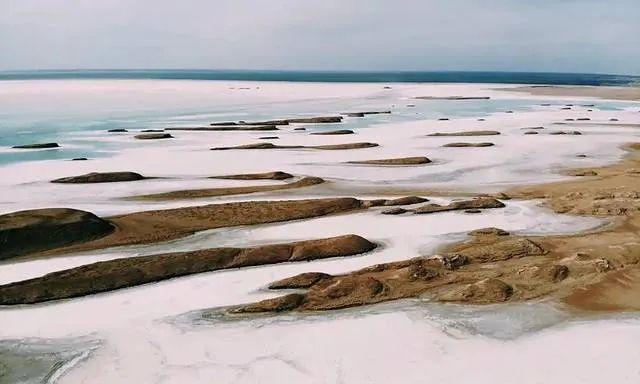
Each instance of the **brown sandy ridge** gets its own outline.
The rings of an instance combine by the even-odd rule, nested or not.
[[[545,199],[548,206],[559,213],[607,217],[615,217],[614,224],[595,232],[565,236],[516,236],[494,227],[471,232],[471,241],[443,248],[440,253],[399,262],[380,264],[342,275],[306,274],[296,276],[271,284],[272,288],[307,288],[306,292],[293,294],[232,308],[232,312],[268,312],[288,310],[308,311],[344,308],[409,297],[424,297],[435,301],[483,304],[529,300],[551,295],[580,310],[597,311],[640,311],[640,143],[625,146],[632,153],[618,164],[592,169],[597,176],[535,186],[520,187],[507,191],[510,196],[523,199]]]

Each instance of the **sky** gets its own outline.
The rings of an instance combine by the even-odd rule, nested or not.
[[[640,0],[180,0],[0,0],[0,70],[43,69],[180,69],[368,70],[463,70],[577,72],[640,75]]]

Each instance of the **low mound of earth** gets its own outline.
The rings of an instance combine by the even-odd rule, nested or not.
[[[94,183],[117,182],[136,181],[145,179],[145,177],[135,172],[109,172],[99,173],[95,172],[82,175],[61,178],[50,181],[53,183]]]
[[[263,192],[267,192],[307,187],[324,183],[323,178],[313,177],[306,177],[298,181],[286,184],[250,186],[242,187],[229,187],[202,189],[182,190],[153,194],[133,196],[127,199],[163,200],[178,199],[186,199],[210,197],[244,194]]]
[[[431,163],[431,160],[429,158],[421,156],[422,157],[412,157],[396,158],[382,159],[368,160],[350,161],[347,163],[353,164],[376,165],[418,165]]]
[[[0,215],[0,260],[69,245],[78,242],[84,242],[105,236],[113,232],[115,228],[108,222],[88,212],[72,209],[60,208],[29,210]]]
[[[287,119],[288,123],[292,124],[293,123],[311,123],[316,124],[321,123],[319,124],[330,123],[338,123],[342,122],[343,118],[342,116],[322,116],[320,117],[298,118]]]
[[[217,126],[256,125],[285,125],[297,123],[312,123],[316,124],[333,123],[340,123],[344,117],[341,116],[321,116],[317,117],[295,118],[252,122],[241,121],[237,122],[216,122],[209,124],[212,126]]]
[[[41,149],[54,148],[58,148],[61,146],[57,143],[34,143],[36,144],[17,145],[12,147],[12,148],[17,149]]]
[[[460,136],[485,136],[498,135],[502,134],[498,131],[488,130],[478,130],[476,131],[471,131],[449,132],[438,132],[426,135],[432,137],[439,137]]]
[[[389,215],[399,215],[408,212],[408,210],[404,208],[398,207],[394,207],[396,208],[392,208],[381,211],[382,214]]]
[[[575,169],[577,170],[572,170],[565,173],[569,176],[578,176],[582,177],[589,176],[596,176],[598,175],[596,171],[587,169]]]
[[[481,100],[488,100],[491,98],[487,96],[432,96],[418,96],[413,99],[428,100]]]
[[[460,210],[481,209],[486,209],[501,208],[505,207],[505,204],[495,198],[483,197],[482,198],[470,199],[472,200],[454,201],[447,205],[429,204],[423,205],[413,210],[413,213],[418,214],[426,214],[440,212]]]
[[[471,241],[445,249],[441,254],[376,265],[341,275],[330,275],[322,273],[306,273],[271,283],[270,289],[306,289],[306,293],[297,293],[296,305],[292,305],[291,297],[286,296],[231,308],[232,313],[273,312],[289,310],[305,311],[339,309],[410,297],[426,297],[439,301],[481,304],[502,302],[510,300],[523,300],[536,297],[543,292],[559,289],[560,284],[567,276],[565,268],[550,264],[547,250],[531,239],[487,231],[473,235]],[[281,302],[289,305],[274,305]]]
[[[353,198],[327,198],[320,199],[269,201],[249,201],[138,212],[102,219],[97,218],[89,213],[85,213],[99,222],[109,225],[109,233],[102,238],[92,237],[84,237],[78,240],[58,242],[57,236],[44,237],[40,245],[32,249],[25,246],[29,236],[28,228],[20,236],[11,231],[15,249],[22,249],[21,254],[32,254],[32,256],[53,256],[67,253],[100,249],[119,246],[158,243],[178,239],[205,230],[227,227],[273,223],[313,218],[327,215],[349,213],[377,206],[382,206],[389,200],[360,200]],[[65,217],[53,216],[47,220],[48,228],[66,225]],[[12,229],[8,226],[9,218],[0,220],[0,228]],[[64,239],[76,239],[75,235],[65,236]]]
[[[328,145],[307,146],[299,145],[278,145],[271,143],[260,143],[243,145],[228,147],[216,147],[210,149],[212,150],[222,150],[245,149],[243,150],[252,149],[307,149],[330,150],[358,149],[375,147],[380,146],[376,143],[360,142],[352,143]]]
[[[341,135],[354,134],[354,131],[346,129],[344,130],[324,131],[309,133],[312,135]]]
[[[171,134],[167,133],[145,133],[134,136],[135,139],[144,140],[148,140],[165,139],[174,138]]]
[[[216,179],[220,179],[243,180],[262,180],[266,179],[279,180],[283,180],[293,178],[293,175],[285,172],[279,171],[272,172],[259,173],[247,174],[227,175],[217,176],[213,176],[209,178]]]
[[[394,206],[411,205],[425,202],[429,201],[428,199],[417,196],[406,196],[408,197],[403,197],[395,199],[387,200],[385,201],[383,205],[386,206]]]
[[[198,127],[179,127],[165,128],[165,130],[170,131],[271,131],[280,130],[274,125],[232,125],[228,126],[220,126]]]
[[[329,198],[319,199],[272,201],[254,201],[217,204],[138,212],[112,217],[105,220],[116,228],[113,232],[102,238],[41,253],[37,256],[47,256],[126,245],[148,244],[173,240],[187,236],[199,231],[226,227],[272,223],[312,218],[327,215],[344,213],[365,209],[362,201],[352,198]],[[42,249],[56,248],[53,245]]]
[[[375,249],[377,245],[357,235],[347,235],[331,238],[303,241],[286,244],[265,245],[252,248],[219,248],[117,259],[95,263],[52,273],[36,278],[4,285],[0,285],[0,305],[28,304],[82,296],[150,283],[187,275],[226,269],[290,262],[307,261],[326,258],[350,256],[367,252]]]
[[[231,126],[242,125],[246,126],[257,125],[287,125],[289,124],[287,120],[267,120],[269,121],[246,122],[247,121],[229,122],[215,122],[210,124],[210,126]]]
[[[489,147],[494,146],[494,143],[488,142],[473,143],[461,142],[453,142],[455,143],[451,143],[443,145],[443,147],[453,147],[457,148],[470,147]]]
[[[364,117],[367,115],[387,114],[391,114],[391,113],[390,109],[385,111],[374,111],[354,112],[346,112],[342,114],[346,116],[349,117]]]
[[[551,135],[581,135],[583,134],[579,131],[565,131],[560,130],[556,131],[552,131],[547,134]]]
[[[270,284],[270,289],[305,289],[305,292],[230,308],[231,313],[330,310],[363,305],[404,298],[421,297],[434,301],[473,304],[489,304],[533,300],[551,294],[580,309],[604,311],[640,310],[640,296],[636,294],[640,288],[640,220],[637,215],[626,216],[617,227],[594,233],[563,236],[529,237],[513,235],[499,228],[482,228],[469,233],[470,240],[446,247],[437,254],[403,261],[379,264],[341,275],[333,275],[312,272],[290,277]],[[575,182],[574,187],[585,182]]]

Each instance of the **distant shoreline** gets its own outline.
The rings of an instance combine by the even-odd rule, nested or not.
[[[365,83],[467,83],[552,85],[627,86],[640,83],[640,76],[600,74],[527,72],[435,71],[302,71],[244,70],[147,70],[140,69],[124,70],[95,69],[97,70],[38,70],[16,71],[0,71],[0,80],[91,79],[131,79],[184,80],[225,80],[250,81],[320,82],[338,83],[342,82]]]
[[[497,89],[512,92],[523,92],[538,96],[569,97],[586,97],[613,100],[640,101],[640,86],[611,87],[603,86],[598,87],[592,86],[526,86],[504,89]]]

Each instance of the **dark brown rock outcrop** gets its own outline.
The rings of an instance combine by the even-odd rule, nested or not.
[[[510,234],[510,233],[502,229],[494,227],[489,227],[485,228],[482,228],[474,230],[468,233],[471,236],[506,236]]]
[[[261,185],[241,187],[227,187],[200,189],[180,190],[153,194],[141,195],[132,197],[129,199],[169,200],[174,199],[186,199],[210,197],[233,195],[283,190],[307,187],[324,183],[323,178],[313,177],[307,177],[291,183],[274,185]]]
[[[278,145],[271,143],[261,143],[242,145],[230,147],[216,147],[210,149],[212,150],[254,149],[308,149],[331,150],[358,149],[376,147],[379,145],[375,143],[361,142],[355,143],[338,144],[328,145],[305,146],[301,145]]]
[[[277,180],[283,180],[293,178],[293,175],[285,172],[279,171],[272,172],[260,173],[231,175],[213,176],[209,178],[216,179],[220,179],[243,180],[262,180],[266,179]]]
[[[344,130],[325,131],[313,132],[312,131],[311,135],[341,135],[354,134],[354,131],[346,129]]]
[[[389,165],[393,166],[398,165],[418,165],[431,163],[431,160],[429,158],[421,156],[422,157],[414,157],[394,158],[384,159],[368,160],[350,161],[347,163],[353,164],[376,165]]]
[[[440,212],[456,210],[501,208],[505,207],[504,203],[494,198],[478,198],[473,200],[456,201],[444,206],[436,204],[427,204],[416,208],[413,212],[417,214],[427,214],[436,212]]]
[[[34,144],[18,145],[12,147],[12,148],[17,149],[41,149],[54,148],[58,148],[61,146],[57,143],[38,143]]]
[[[396,208],[392,208],[381,211],[382,214],[389,215],[399,215],[408,212],[408,210],[400,207],[394,207]]]
[[[145,133],[134,136],[135,139],[143,140],[147,140],[164,139],[174,138],[171,134],[167,133]]]
[[[95,172],[82,175],[61,178],[50,181],[53,183],[68,183],[72,184],[91,183],[120,182],[144,180],[146,177],[134,172]]]
[[[307,272],[291,277],[287,278],[271,283],[268,288],[273,290],[282,289],[297,289],[308,288],[319,281],[326,278],[330,277],[331,275],[325,273],[315,272]]]
[[[288,123],[292,124],[293,123],[311,123],[315,124],[334,123],[340,123],[344,117],[341,116],[323,116],[319,117],[299,118],[287,119]]]
[[[114,228],[110,223],[88,212],[64,208],[43,209],[29,210],[0,215],[0,259],[4,259],[55,248],[79,242],[83,242],[101,237],[113,232]]]
[[[87,295],[145,284],[182,276],[218,270],[287,262],[302,261],[355,255],[371,251],[376,245],[357,235],[347,235],[331,238],[296,242],[288,244],[265,245],[253,248],[220,248],[109,260],[51,273],[41,277],[0,286],[0,305],[28,304]]]
[[[465,100],[487,100],[491,98],[487,96],[418,96],[413,98],[415,99],[428,100],[452,100],[456,101]]]
[[[458,142],[454,142],[456,143],[451,143],[443,145],[443,147],[453,147],[457,148],[468,147],[489,147],[494,146],[494,143],[488,142],[472,143]]]
[[[560,131],[554,131],[547,133],[550,135],[581,135],[583,134],[579,131],[564,131],[558,130]]]
[[[486,304],[507,301],[513,293],[513,287],[498,279],[490,278],[455,289],[446,292],[437,297],[439,301],[467,302],[479,304]]]
[[[562,288],[558,283],[567,278],[569,271],[567,266],[549,263],[546,249],[527,238],[511,236],[496,228],[478,230],[478,235],[467,242],[447,247],[442,254],[375,265],[340,275],[330,275],[323,273],[304,273],[273,283],[278,287],[308,290],[293,302],[285,297],[266,300],[233,308],[231,312],[237,313],[250,312],[271,312],[283,310],[309,311],[330,310],[358,306],[411,297],[424,297],[438,301],[474,304],[485,304],[498,303],[510,300],[535,299],[542,293]],[[273,305],[284,301],[289,305]]]
[[[451,137],[460,136],[485,136],[498,135],[502,134],[498,131],[488,130],[479,130],[477,131],[471,131],[449,132],[438,132],[426,135],[432,137],[446,137],[453,136]]]
[[[428,199],[417,196],[406,196],[408,197],[403,197],[395,199],[387,200],[385,201],[383,205],[386,206],[394,206],[411,205],[425,202],[429,201]]]
[[[167,131],[215,131],[213,132],[219,131],[223,132],[232,131],[275,131],[280,129],[274,125],[233,125],[229,126],[219,126],[197,127],[176,127],[166,128]]]
[[[353,112],[347,112],[342,114],[346,116],[349,117],[364,117],[367,115],[387,114],[391,114],[391,113],[390,109],[385,111],[373,111]]]

